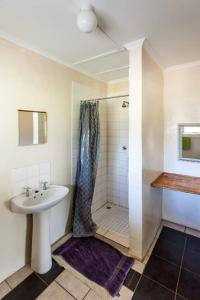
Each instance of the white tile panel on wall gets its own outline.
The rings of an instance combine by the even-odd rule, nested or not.
[[[46,180],[49,184],[51,181],[51,173],[50,162],[44,162],[46,163],[36,164],[29,166],[17,168],[11,170],[11,180],[12,192],[12,196],[15,196],[20,194],[24,192],[24,187],[28,186],[33,189],[35,188],[39,188],[40,187],[42,182]]]

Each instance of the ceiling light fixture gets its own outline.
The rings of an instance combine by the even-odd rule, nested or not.
[[[83,5],[77,17],[77,25],[80,31],[81,31],[85,33],[90,33],[94,31],[97,27],[98,23],[96,14],[94,13],[93,8],[89,3]]]

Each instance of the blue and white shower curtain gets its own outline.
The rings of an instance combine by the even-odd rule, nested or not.
[[[77,166],[76,177],[75,193],[74,198],[74,208],[73,231],[73,237],[85,237],[94,235],[97,228],[96,224],[93,222],[92,217],[91,209],[96,177],[98,162],[99,146],[100,138],[99,115],[99,105],[97,101],[82,101],[80,106],[79,135],[79,150]]]

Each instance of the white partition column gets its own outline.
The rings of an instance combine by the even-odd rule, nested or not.
[[[127,45],[126,46],[129,52],[129,227],[130,249],[133,255],[141,259],[142,253],[142,121],[141,123],[142,117],[142,49],[143,39],[138,41]]]
[[[155,61],[149,54],[144,45],[144,39],[125,45],[129,52],[129,92],[130,96],[129,123],[129,217],[130,239],[130,247],[132,254],[140,259],[144,257],[156,233],[161,221],[162,192],[151,188],[150,183],[163,171],[163,84],[162,71]]]

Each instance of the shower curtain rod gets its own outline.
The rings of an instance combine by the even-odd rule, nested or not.
[[[127,97],[130,95],[128,94],[123,94],[125,95],[121,95],[109,97],[98,98],[94,99],[82,100],[83,101],[95,101],[106,100],[118,98]]]

